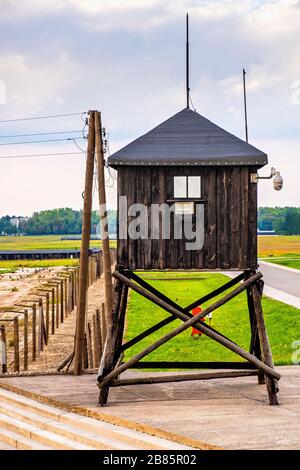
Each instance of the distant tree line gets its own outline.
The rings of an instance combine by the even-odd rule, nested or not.
[[[58,208],[60,209],[47,210],[39,212],[35,212],[31,217],[27,218],[11,216],[5,216],[0,218],[0,234],[9,235],[19,234],[30,235],[57,235],[80,234],[82,227],[82,211],[77,211],[70,208]],[[274,230],[276,234],[295,235],[300,235],[300,208],[292,207],[261,207],[258,211],[258,226],[259,230],[264,231]],[[117,233],[116,222],[117,215],[116,210],[108,210],[108,217],[109,233]],[[91,234],[97,233],[99,221],[99,216],[97,211],[92,211]]]
[[[294,207],[260,207],[258,211],[258,226],[259,230],[264,231],[274,230],[276,234],[289,235],[300,235],[300,208]]]
[[[20,234],[27,235],[57,235],[80,234],[82,227],[82,211],[77,211],[70,208],[58,208],[60,209],[47,210],[33,213],[31,217],[27,218],[12,216],[5,216],[0,218],[0,234],[9,235],[16,235]],[[109,233],[116,233],[116,210],[108,210],[108,223]],[[99,216],[97,211],[92,211],[91,234],[96,234],[99,230]]]

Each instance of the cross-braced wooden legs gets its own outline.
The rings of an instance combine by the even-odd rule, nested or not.
[[[98,380],[100,391],[100,405],[106,404],[109,386],[131,385],[138,383],[156,383],[168,381],[189,380],[198,380],[211,378],[232,377],[251,375],[257,375],[258,371],[262,371],[266,377],[267,387],[271,404],[277,404],[276,387],[276,381],[280,379],[280,375],[274,370],[271,352],[268,341],[260,302],[262,289],[262,284],[258,281],[262,278],[262,273],[253,273],[242,283],[194,317],[187,310],[179,306],[173,301],[149,285],[135,274],[120,269],[113,274],[116,279],[115,292],[115,301],[111,329],[107,339],[103,358],[101,362]],[[153,351],[191,326],[195,327],[212,339],[229,349],[248,361],[244,371],[209,373],[179,376],[149,377],[141,379],[136,378],[123,380],[117,378],[121,373],[130,368],[135,367],[138,362]],[[127,299],[127,291],[129,287],[172,315],[171,319],[177,318],[182,320],[182,324],[169,332],[130,359],[125,363],[121,363],[121,354],[126,348],[126,344],[121,346],[124,325],[124,321]],[[201,319],[247,289],[249,290],[248,298],[250,302],[253,322],[257,331],[262,351],[262,358],[255,355],[258,351],[257,338],[253,342],[250,353],[217,331],[202,322]],[[129,342],[131,346],[161,327],[162,323],[167,324],[165,319],[163,321],[147,330]],[[239,277],[229,282],[231,287],[239,282]],[[207,295],[211,298],[218,294],[218,289],[212,294]],[[129,279],[130,275],[136,283]],[[232,363],[233,369],[236,364]]]

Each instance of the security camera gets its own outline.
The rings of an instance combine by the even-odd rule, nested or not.
[[[260,179],[269,179],[273,178],[273,186],[275,190],[279,191],[282,189],[283,185],[283,179],[279,171],[272,167],[271,170],[270,176],[257,176],[257,174],[251,174],[251,182],[257,183],[256,182]]]
[[[282,189],[283,185],[283,179],[279,172],[274,176],[273,181],[273,186],[276,191],[280,191]]]

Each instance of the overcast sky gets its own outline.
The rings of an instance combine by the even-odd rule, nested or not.
[[[281,170],[284,178],[284,190],[275,192],[270,181],[259,181],[259,204],[266,206],[300,205],[300,2],[295,0],[205,0],[0,0],[0,121],[22,117],[79,112],[95,109],[102,110],[103,124],[109,132],[110,151],[116,150],[185,107],[185,12],[190,13],[191,69],[191,94],[196,110],[217,124],[244,139],[242,80],[242,67],[247,69],[249,125],[249,142],[268,153],[270,165],[261,170],[261,174],[268,174],[271,165]],[[0,214],[28,215],[35,211],[57,207],[81,208],[84,177],[84,155],[63,156],[0,160]],[[0,158],[15,155],[62,152],[79,152],[73,142],[7,145],[2,143],[44,139],[48,137],[2,138],[9,135],[61,131],[81,131],[83,123],[79,115],[64,118],[4,123],[0,123]],[[115,189],[108,188],[108,201],[110,208],[115,206]],[[80,147],[86,143],[78,140]]]

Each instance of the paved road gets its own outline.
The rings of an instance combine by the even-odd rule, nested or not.
[[[268,263],[261,261],[259,263],[259,268],[262,273],[264,277],[264,281],[266,285],[284,292],[290,295],[300,298],[300,270],[290,270],[275,264]]]

